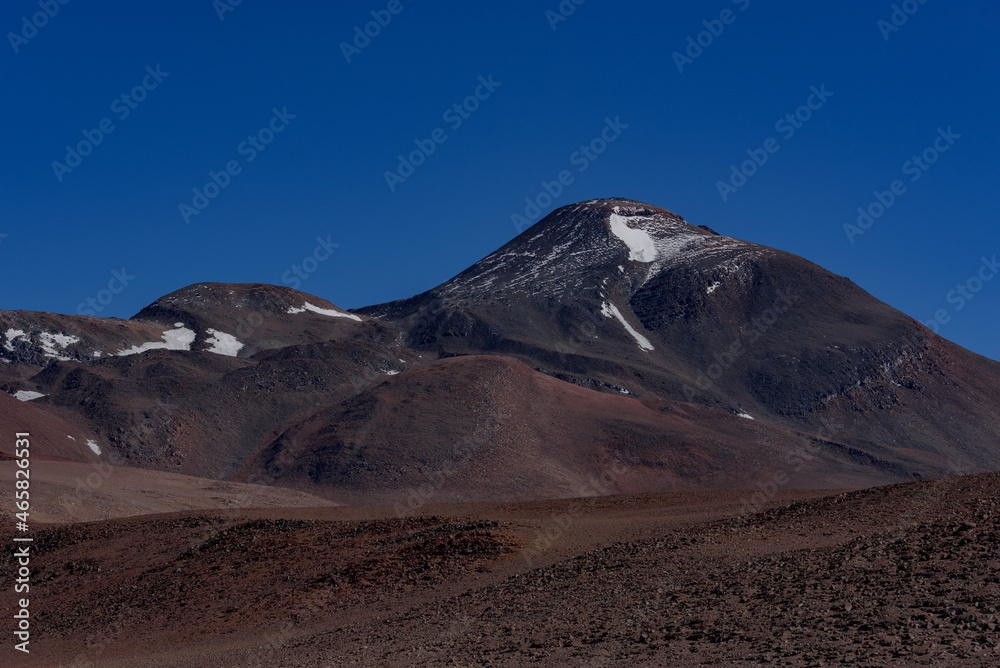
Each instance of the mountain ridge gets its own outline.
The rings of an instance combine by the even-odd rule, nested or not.
[[[790,487],[871,485],[966,471],[1000,470],[1000,364],[968,352],[879,301],[850,281],[800,257],[695,226],[665,208],[614,197],[562,207],[450,280],[410,298],[346,311],[314,295],[267,284],[196,283],[157,299],[128,320],[0,311],[0,389],[31,401],[25,420],[50,414],[74,441],[42,446],[42,454],[91,461],[102,456],[79,444],[91,440],[129,465],[208,477],[290,486],[340,502],[397,502],[433,479],[440,495],[494,500],[563,496],[616,466],[608,448],[634,444],[628,475],[604,488],[605,493],[748,486],[781,478]],[[459,464],[448,453],[473,436],[484,444]]]

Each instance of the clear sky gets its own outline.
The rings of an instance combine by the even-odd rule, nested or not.
[[[924,0],[820,3],[717,0],[685,3],[582,1],[431,2],[426,0],[313,2],[183,0],[157,3],[8,0],[0,11],[0,89],[4,93],[0,174],[0,308],[75,313],[90,298],[102,315],[129,317],[157,297],[197,281],[262,282],[291,285],[349,308],[410,296],[446,280],[518,234],[513,213],[533,222],[559,205],[619,195],[660,205],[719,232],[793,252],[848,277],[879,298],[923,322],[941,315],[940,334],[980,353],[1000,360],[1000,277],[982,263],[1000,253],[999,6],[994,0]],[[859,206],[873,216],[858,226]]]

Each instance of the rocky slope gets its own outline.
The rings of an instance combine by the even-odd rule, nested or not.
[[[635,495],[520,504],[428,505],[402,518],[391,508],[340,508],[188,512],[45,528],[35,533],[32,627],[44,641],[32,646],[32,666],[60,666],[76,661],[97,667],[195,666],[436,665],[656,666],[735,665],[996,666],[1000,653],[997,505],[999,476],[989,473],[845,493],[783,492],[754,513],[743,512],[742,493],[691,493],[654,496]],[[0,554],[0,568],[14,568],[10,550]],[[15,652],[8,644],[0,650],[1,661]]]
[[[358,310],[405,329],[410,347],[440,355],[493,352],[516,357],[540,371],[575,384],[605,392],[629,392],[629,396],[694,402],[807,433],[898,463],[920,462],[909,469],[919,475],[938,475],[953,470],[991,470],[997,468],[1000,438],[1000,365],[943,340],[912,319],[872,297],[850,281],[791,254],[723,236],[688,223],[668,210],[628,200],[594,200],[561,208],[494,253],[438,287],[413,298]]]
[[[558,210],[461,274],[425,294],[349,313],[315,296],[269,285],[197,284],[158,299],[128,321],[14,311],[0,314],[0,388],[22,401],[2,397],[6,424],[43,433],[36,454],[87,461],[113,456],[126,465],[213,478],[289,486],[339,502],[404,503],[415,496],[487,500],[572,497],[596,479],[599,493],[736,488],[854,487],[1000,468],[1000,365],[952,344],[838,276],[796,256],[691,225],[671,211],[626,199],[587,201]]]

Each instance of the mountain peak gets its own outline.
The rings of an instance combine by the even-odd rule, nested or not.
[[[602,288],[609,281],[626,281],[632,291],[662,271],[685,263],[718,264],[729,262],[737,256],[763,252],[762,247],[718,234],[708,228],[695,226],[669,210],[638,201],[618,197],[591,200],[559,208],[504,246],[438,288],[437,293],[446,301],[455,296],[494,298],[501,295],[521,294],[576,298],[584,291]]]
[[[613,241],[616,236],[612,231],[617,228],[621,232],[620,224],[623,218],[632,219],[628,227],[637,228],[657,227],[655,236],[700,232],[677,214],[664,208],[625,198],[596,199],[560,207],[527,230],[515,240],[522,238],[534,238],[541,234],[547,237],[560,237],[567,235],[585,236],[589,233],[596,233],[598,237],[606,241]]]
[[[164,319],[176,319],[180,313],[196,314],[215,313],[237,309],[266,314],[281,314],[290,313],[292,308],[300,308],[307,302],[324,309],[339,309],[328,301],[284,286],[256,283],[239,284],[233,283],[204,282],[190,285],[159,298],[134,316],[133,320]]]
[[[630,215],[641,215],[652,216],[658,214],[663,214],[673,219],[684,220],[681,216],[667,209],[636,200],[621,197],[595,199],[568,205],[555,210],[552,215],[557,214],[567,209],[575,210],[583,209],[607,213],[621,210]]]

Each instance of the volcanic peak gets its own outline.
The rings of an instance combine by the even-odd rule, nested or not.
[[[624,198],[592,200],[559,208],[501,248],[439,287],[435,292],[446,300],[457,296],[495,298],[499,293],[547,296],[561,300],[598,287],[608,280],[626,279],[632,290],[637,289],[664,270],[687,264],[706,266],[726,265],[726,273],[737,269],[741,261],[767,250],[762,247],[718,234],[708,229],[692,225],[667,209]]]

